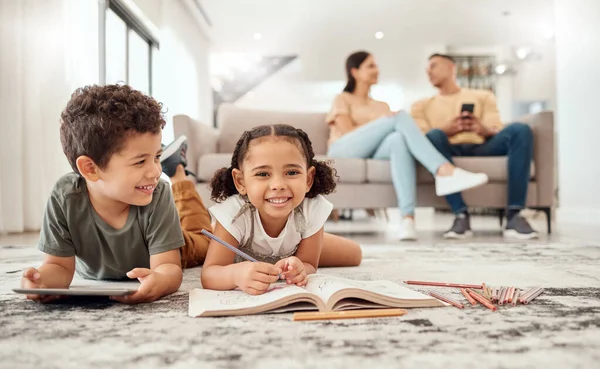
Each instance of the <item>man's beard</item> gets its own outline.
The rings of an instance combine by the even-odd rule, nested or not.
[[[445,84],[445,80],[444,79],[440,79],[440,80],[435,81],[437,82],[432,82],[430,81],[435,88],[440,88]]]

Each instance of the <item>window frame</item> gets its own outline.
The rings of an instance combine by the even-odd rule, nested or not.
[[[155,38],[150,30],[128,7],[123,0],[99,0],[100,12],[99,27],[100,63],[100,74],[99,76],[100,84],[105,85],[106,81],[106,14],[109,9],[114,12],[117,16],[123,20],[126,26],[126,63],[125,67],[126,73],[126,83],[129,83],[129,64],[130,58],[129,35],[130,31],[134,31],[138,35],[148,44],[148,94],[151,96],[153,92],[153,58],[154,50],[158,51],[160,47],[159,41]]]

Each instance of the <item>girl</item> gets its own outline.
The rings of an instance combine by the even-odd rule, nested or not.
[[[303,286],[307,283],[307,275],[316,272],[318,266],[357,266],[362,258],[360,246],[352,241],[324,232],[323,226],[334,206],[322,196],[331,193],[335,188],[334,170],[325,163],[315,160],[312,145],[306,133],[288,125],[277,124],[270,126],[260,126],[245,132],[238,141],[232,157],[231,166],[217,171],[211,182],[213,200],[220,203],[208,209],[216,220],[215,235],[246,252],[260,261],[256,263],[239,260],[234,253],[215,242],[211,241],[202,272],[202,285],[207,289],[228,290],[237,288],[254,295],[266,292],[270,284],[278,280],[278,275],[282,274],[288,283]]]
[[[441,196],[458,192],[484,184],[488,181],[487,175],[482,173],[472,173],[455,167],[439,153],[419,129],[413,119],[405,112],[392,113],[387,103],[370,98],[370,89],[378,80],[379,70],[372,55],[362,50],[349,56],[346,61],[346,70],[348,81],[344,91],[335,98],[332,108],[327,118],[327,122],[330,126],[330,135],[328,155],[334,158],[371,158],[391,161],[392,181],[395,189],[403,219],[399,239],[404,240],[414,240],[417,236],[414,223],[414,211],[416,203],[416,174],[415,157],[436,178],[436,195]]]

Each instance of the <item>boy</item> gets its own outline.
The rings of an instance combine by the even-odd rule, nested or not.
[[[46,207],[38,248],[45,253],[42,267],[26,269],[21,284],[23,288],[66,288],[71,284],[75,270],[86,279],[114,279],[137,278],[141,283],[137,292],[129,296],[112,298],[118,301],[129,303],[150,302],[176,291],[182,282],[181,258],[179,248],[185,245],[175,204],[168,183],[159,179],[161,172],[160,162],[162,130],[165,125],[161,110],[161,104],[126,85],[109,85],[105,86],[88,86],[75,91],[62,114],[60,133],[63,150],[74,172],[64,175],[54,186]],[[29,299],[45,302],[57,298],[53,296],[28,295]]]

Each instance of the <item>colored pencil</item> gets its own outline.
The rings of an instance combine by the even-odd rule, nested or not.
[[[498,300],[499,289],[498,287],[494,287],[492,298],[492,302],[497,302]]]
[[[531,295],[538,291],[538,290],[543,289],[540,287],[533,287],[520,296],[519,301],[522,303]]]
[[[474,293],[477,294],[484,299],[485,299],[490,303],[492,303],[491,299],[488,299],[483,293],[483,292],[482,290],[480,294],[480,292],[475,290],[470,290]]]
[[[513,294],[514,296],[515,287],[511,287],[513,286],[509,287],[504,303],[507,304],[512,302]]]
[[[489,300],[491,301],[492,299],[492,288],[488,286],[487,288],[486,286],[485,293],[485,297]]]
[[[507,288],[503,286],[499,288],[501,289],[500,290],[498,298],[498,305],[503,305],[504,303],[504,298],[506,294],[507,290]]]
[[[375,318],[384,317],[401,316],[407,314],[407,311],[403,309],[368,309],[366,310],[353,310],[329,312],[302,312],[294,313],[293,317],[293,321],[303,321],[326,320],[344,319],[363,318]]]
[[[435,298],[445,302],[449,304],[458,308],[463,309],[464,307],[464,305],[445,296],[439,294],[435,292],[429,292],[430,295]]]
[[[533,300],[539,296],[544,292],[544,288],[540,288],[534,292],[527,297],[523,302],[523,304],[528,304]]]
[[[481,304],[493,311],[497,311],[497,307],[493,305],[493,304],[470,289],[466,289],[467,294],[468,293],[476,300]]]
[[[438,282],[416,281],[404,281],[404,283],[411,285],[418,285],[431,286],[444,287],[465,288],[478,289],[482,289],[482,285],[460,284],[454,283]]]
[[[523,291],[521,292],[519,302],[523,302],[520,300],[526,297],[537,289],[539,287],[532,287],[525,291]]]
[[[216,236],[210,232],[209,232],[202,228],[201,233],[203,234],[214,240],[228,249],[246,260],[253,262],[258,262],[258,260],[238,249],[238,248],[231,245],[225,241]]]
[[[460,290],[463,295],[469,302],[473,306],[477,304],[477,301],[472,298],[466,291],[465,289],[460,289]]]
[[[520,289],[516,288],[511,302],[512,306],[516,306],[518,303],[518,301],[520,293]]]

